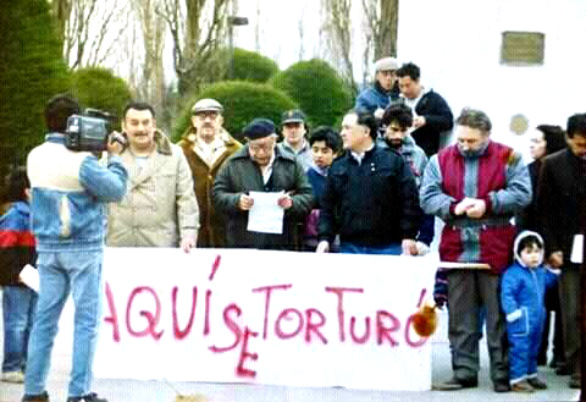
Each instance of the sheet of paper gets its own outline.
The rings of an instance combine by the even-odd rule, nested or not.
[[[580,234],[578,234],[574,236],[572,249],[571,256],[571,262],[575,263],[580,264],[583,262],[583,251],[584,239],[584,235]]]
[[[40,286],[40,281],[39,277],[38,270],[29,264],[26,264],[20,273],[19,276],[22,282],[27,286],[33,290],[38,293]]]
[[[253,232],[279,234],[283,234],[283,225],[284,211],[278,204],[278,199],[283,196],[284,192],[250,192],[249,196],[253,198],[254,202],[252,207],[249,211],[247,230]]]

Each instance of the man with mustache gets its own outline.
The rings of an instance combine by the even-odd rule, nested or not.
[[[226,242],[225,223],[222,215],[216,213],[212,197],[212,191],[216,175],[228,158],[242,147],[223,127],[223,107],[217,100],[208,98],[199,100],[195,103],[192,109],[191,126],[187,130],[178,144],[182,149],[191,170],[193,176],[195,192],[200,209],[200,226],[197,247],[213,247],[218,248],[225,247]]]
[[[193,187],[192,175],[184,155],[179,147],[171,143],[164,133],[156,128],[155,112],[151,105],[141,102],[131,102],[126,107],[123,113],[122,127],[128,140],[128,146],[120,155],[129,175],[128,191],[120,203],[110,203],[106,244],[111,247],[180,247],[187,252],[196,245],[199,222],[199,210]]]

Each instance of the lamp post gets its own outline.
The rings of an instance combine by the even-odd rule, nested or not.
[[[243,26],[248,25],[248,18],[244,17],[234,16],[228,16],[227,21],[228,25],[229,41],[230,56],[229,73],[229,78],[232,79],[234,78],[234,56],[233,35],[233,26]]]

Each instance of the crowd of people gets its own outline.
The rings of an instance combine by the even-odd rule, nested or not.
[[[411,62],[399,66],[394,58],[384,58],[375,63],[375,83],[357,96],[355,108],[344,115],[339,133],[334,127],[310,128],[303,110],[284,111],[279,125],[259,115],[242,129],[243,145],[223,128],[223,105],[215,99],[199,99],[192,107],[191,125],[176,145],[157,127],[155,112],[149,103],[130,101],[121,117],[126,146],[114,141],[107,144],[107,157],[69,150],[65,145],[67,117],[81,112],[77,100],[65,94],[50,99],[44,112],[48,131],[45,142],[29,153],[26,169],[16,169],[9,177],[9,200],[14,204],[0,220],[0,265],[5,330],[2,381],[25,383],[23,401],[49,401],[46,383],[59,316],[70,292],[75,305],[73,359],[68,402],[106,402],[91,390],[92,368],[99,314],[103,247],[177,247],[188,253],[193,247],[236,248],[419,256],[430,252],[436,218],[444,222],[439,244],[440,260],[455,263],[485,263],[491,268],[438,270],[434,295],[437,304],[448,308],[453,377],[433,387],[442,390],[456,390],[478,386],[479,344],[484,322],[490,358],[490,375],[495,392],[531,392],[548,387],[537,375],[537,366],[546,362],[549,310],[556,311],[553,360],[560,374],[570,374],[569,387],[580,387],[580,339],[578,330],[579,263],[571,256],[579,229],[579,200],[585,199],[586,139],[586,113],[570,116],[566,131],[556,126],[538,126],[530,141],[534,162],[526,167],[519,151],[491,139],[492,122],[483,111],[465,108],[455,120],[445,98],[420,83],[420,68]],[[268,195],[273,209],[282,210],[282,223],[276,231],[250,228],[251,210],[266,207]],[[18,274],[27,263],[37,268],[40,279],[39,294],[24,286]],[[456,143],[440,149],[442,135],[455,127]]]

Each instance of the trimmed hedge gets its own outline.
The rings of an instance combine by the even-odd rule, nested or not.
[[[285,94],[269,85],[240,81],[223,81],[210,86],[186,103],[173,131],[173,141],[178,141],[190,125],[191,109],[197,100],[205,98],[214,98],[224,106],[224,128],[240,141],[242,141],[241,130],[253,119],[259,117],[271,119],[278,126],[282,113],[287,110],[296,108],[297,104]]]
[[[324,61],[317,59],[313,59],[309,61],[303,61],[292,65],[288,69],[277,74],[269,81],[270,84],[286,93],[299,104],[300,108],[306,113],[312,126],[326,125],[333,126],[338,119],[352,106],[352,99],[351,92],[337,72]]]
[[[275,74],[279,72],[278,65],[272,60],[258,53],[238,48],[234,49],[234,80],[242,80],[262,83],[266,82]]]
[[[101,68],[86,68],[77,70],[73,74],[73,93],[78,99],[83,107],[96,108],[116,115],[120,121],[124,106],[131,100],[132,96],[129,87],[123,79],[115,76],[109,69]]]
[[[48,3],[44,1],[32,0],[2,1],[0,16],[0,100],[0,174],[3,178],[10,163],[24,164],[28,151],[43,141],[46,130],[44,120],[44,109],[48,100],[58,93],[67,91],[70,86],[70,78],[66,64],[61,55],[62,48],[51,19]]]

